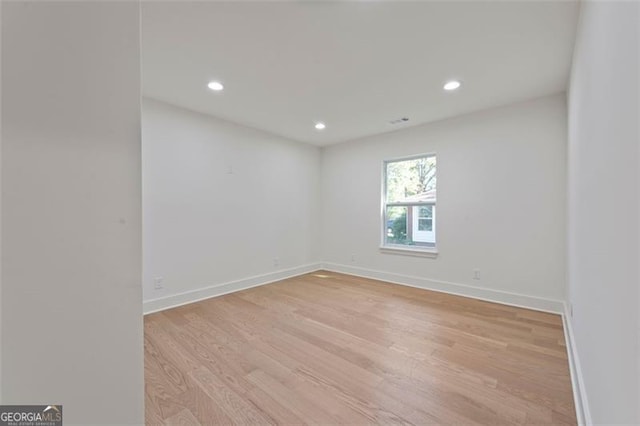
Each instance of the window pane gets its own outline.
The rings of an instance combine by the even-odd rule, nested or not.
[[[430,218],[434,215],[432,214],[433,208],[433,206],[421,206],[419,210],[419,217],[422,218]]]
[[[435,200],[436,176],[436,156],[431,156],[414,159],[400,161],[390,162],[386,164],[386,203],[401,202],[422,202]]]
[[[419,219],[419,227],[418,225],[419,231],[432,231],[432,219],[421,219],[423,218]]]
[[[387,207],[386,212],[386,223],[385,242],[389,244],[408,244],[407,239],[407,207]]]

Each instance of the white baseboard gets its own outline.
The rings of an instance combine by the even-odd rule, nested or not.
[[[200,289],[167,296],[160,298],[149,300],[143,302],[143,312],[145,315],[210,298],[219,296],[263,285],[315,271],[321,269],[322,263],[314,263],[288,269],[280,270],[270,273],[250,277],[234,281],[219,284]]]
[[[418,288],[463,296],[481,300],[541,311],[559,314],[564,314],[565,308],[563,301],[543,298],[449,282],[362,268],[333,263],[323,263],[319,262],[273,272],[215,285],[199,289],[149,300],[143,302],[143,311],[145,315],[151,313],[246,289],[293,277],[322,269],[362,277]]]
[[[442,281],[369,269],[334,263],[322,263],[323,269],[373,279],[419,288],[463,296],[481,300],[552,313],[563,314],[564,310],[564,302],[560,300],[549,299],[490,289],[449,282]]]
[[[576,411],[577,421],[579,425],[585,425],[589,426],[593,424],[590,413],[586,391],[581,370],[579,358],[576,347],[571,322],[571,312],[568,304],[564,303],[563,323],[565,334],[565,339],[569,362],[574,400]]]

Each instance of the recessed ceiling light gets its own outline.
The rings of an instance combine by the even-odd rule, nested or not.
[[[443,87],[444,90],[451,91],[458,89],[461,85],[461,82],[457,80],[452,80],[447,82],[446,82]]]
[[[224,87],[220,82],[216,81],[212,81],[208,83],[208,88],[214,91],[221,91],[225,88]]]
[[[322,130],[326,128],[326,125],[323,123],[321,122],[319,122],[315,124],[315,128],[318,130]]]

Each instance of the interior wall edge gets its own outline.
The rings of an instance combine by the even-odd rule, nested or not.
[[[573,329],[570,321],[571,315],[568,302],[564,302],[564,311],[562,315],[565,340],[569,363],[574,401],[576,412],[576,418],[579,425],[593,425],[590,413],[587,395],[577,350],[575,342]]]

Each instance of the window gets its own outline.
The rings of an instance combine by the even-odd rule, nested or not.
[[[421,156],[397,160],[386,161],[384,165],[383,216],[383,249],[396,249],[428,252],[433,253],[436,245],[436,155],[430,154]]]

